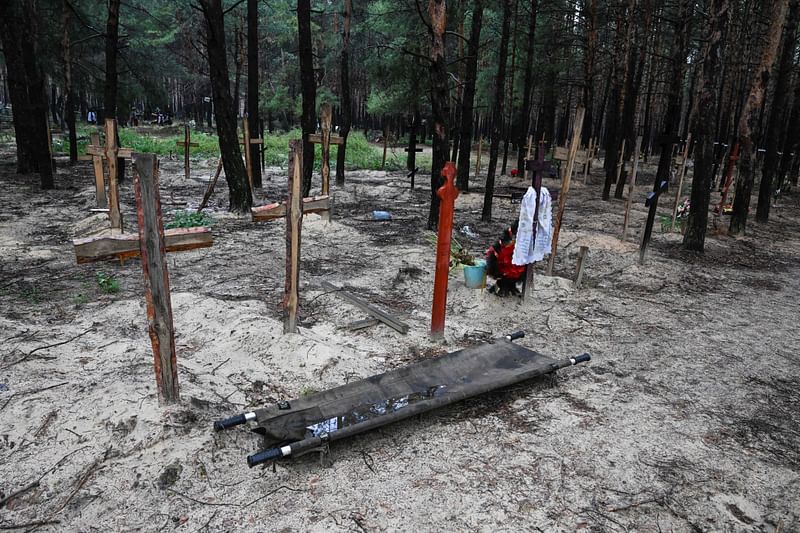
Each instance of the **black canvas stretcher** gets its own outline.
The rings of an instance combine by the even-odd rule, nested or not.
[[[252,430],[264,436],[268,449],[246,458],[251,467],[267,461],[301,453],[321,446],[326,442],[345,438],[440,407],[553,372],[561,368],[590,360],[589,354],[560,360],[550,358],[512,342],[523,335],[519,333],[501,339],[463,349],[301,398],[214,422],[216,432],[251,421],[258,425]]]

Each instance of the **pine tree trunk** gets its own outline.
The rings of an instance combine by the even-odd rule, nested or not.
[[[714,141],[718,99],[716,88],[721,62],[721,41],[730,16],[730,0],[712,0],[709,11],[708,33],[704,41],[701,88],[698,100],[693,130],[696,142],[694,150],[694,170],[690,203],[691,207],[682,246],[689,250],[703,252],[707,225],[710,190],[715,160]]]
[[[314,146],[309,140],[309,135],[316,132],[316,83],[314,71],[314,63],[311,33],[311,11],[310,0],[298,0],[297,7],[299,45],[299,56],[302,98],[302,108],[301,123],[303,139],[303,195],[307,197],[310,193],[315,153]]]
[[[524,173],[525,165],[525,152],[520,148],[526,144],[526,139],[529,134],[530,127],[531,105],[534,81],[533,74],[533,58],[535,51],[535,32],[536,20],[538,12],[538,0],[531,0],[531,14],[528,26],[528,41],[527,45],[522,107],[520,113],[520,121],[517,139],[517,144],[519,148],[517,162],[517,168]]]
[[[449,83],[447,69],[445,39],[447,6],[445,0],[430,0],[429,5],[431,44],[430,54],[431,98],[433,129],[432,141],[433,147],[431,177],[431,201],[427,227],[432,230],[438,226],[439,206],[440,202],[436,192],[442,183],[441,172],[449,154],[448,124],[449,112]]]
[[[756,216],[757,222],[768,222],[774,181],[779,162],[778,148],[785,129],[785,109],[793,67],[793,62],[797,36],[798,17],[800,13],[800,0],[789,0],[788,16],[783,36],[783,44],[770,114],[766,137],[764,144],[766,149],[759,192]]]
[[[344,0],[342,35],[342,45],[340,63],[341,92],[340,96],[341,118],[339,133],[343,140],[342,144],[337,147],[336,187],[343,187],[345,182],[345,164],[347,141],[352,121],[352,97],[350,85],[349,60],[350,44],[350,30],[352,11],[352,0]]]
[[[71,12],[67,0],[64,0],[62,8],[63,34],[62,46],[63,50],[64,76],[64,84],[66,96],[64,114],[65,120],[68,130],[70,164],[74,164],[78,161],[77,146],[77,139],[74,106],[74,100],[72,84],[71,63],[72,63],[69,27]]]
[[[499,146],[502,129],[503,115],[503,102],[510,28],[510,24],[512,13],[512,0],[503,0],[503,17],[501,37],[499,45],[498,69],[496,79],[492,118],[492,135],[490,149],[490,157],[487,172],[483,206],[481,220],[487,222],[491,221],[495,176],[499,151]]]
[[[471,31],[467,49],[467,53],[464,89],[461,104],[461,124],[459,130],[460,138],[460,151],[458,161],[457,185],[460,190],[469,191],[469,175],[471,163],[471,152],[473,133],[473,120],[477,73],[477,68],[483,13],[483,0],[475,0],[471,21]]]
[[[118,73],[117,66],[119,23],[120,0],[109,0],[105,36],[105,73],[104,96],[104,118],[117,118]],[[117,182],[122,183],[125,179],[125,162],[124,158],[117,158]],[[117,132],[117,145],[121,146]]]
[[[38,172],[40,176],[42,189],[54,189],[53,171],[49,145],[50,140],[47,130],[48,106],[44,75],[39,60],[37,45],[37,21],[39,17],[34,2],[21,1],[19,2],[0,2],[0,34],[8,78],[8,90],[13,109],[13,123],[15,131],[17,158],[17,172],[23,174]]]
[[[754,71],[754,76],[751,81],[750,89],[740,117],[738,131],[741,148],[740,171],[736,184],[735,195],[729,230],[730,234],[737,235],[745,232],[755,173],[754,149],[752,136],[758,121],[758,111],[761,106],[775,59],[780,40],[782,27],[789,0],[775,0],[773,8],[769,11],[771,18],[766,40],[759,63]]]
[[[247,62],[248,66],[247,73],[248,78],[247,85],[247,110],[249,131],[256,133],[259,129],[259,76],[258,31],[258,0],[247,0]],[[259,188],[263,185],[262,181],[261,166],[257,164],[252,164],[252,176],[254,187]],[[251,161],[255,162],[260,160],[259,145],[250,146]]]
[[[512,39],[510,73],[508,85],[509,87],[508,93],[507,108],[508,113],[505,121],[503,145],[503,157],[501,169],[501,175],[507,174],[507,164],[514,119],[514,82],[516,67],[517,46],[518,8],[518,0],[514,0],[513,12],[514,26]]]
[[[224,17],[221,0],[200,0],[206,23],[207,31],[206,42],[213,96],[213,104],[220,150],[229,191],[229,210],[247,214],[252,204],[252,197],[240,149],[237,127],[236,113],[231,95],[226,49],[224,25]]]
[[[584,33],[586,46],[583,60],[584,72],[583,95],[582,102],[585,108],[584,126],[582,132],[582,144],[588,145],[592,136],[593,130],[594,82],[596,54],[598,45],[597,14],[596,0],[581,0],[581,10],[585,25]],[[531,25],[536,24],[534,18]],[[528,48],[532,50],[531,43]]]

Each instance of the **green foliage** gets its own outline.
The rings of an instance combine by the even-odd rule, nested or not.
[[[179,228],[206,227],[213,224],[213,218],[206,213],[186,210],[178,210],[173,215],[173,220],[165,225],[166,229]]]
[[[119,292],[120,288],[118,280],[112,275],[101,272],[96,272],[95,277],[97,283],[100,288],[104,293],[109,294],[113,294]]]
[[[88,303],[88,296],[82,293],[79,293],[73,297],[72,301],[75,307],[77,308],[81,307],[87,303]]]

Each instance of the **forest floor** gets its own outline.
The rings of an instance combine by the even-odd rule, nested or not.
[[[413,191],[404,172],[348,172],[345,188],[335,188],[335,215],[329,224],[312,214],[303,221],[300,334],[282,335],[281,303],[284,280],[284,222],[255,223],[226,213],[227,191],[223,180],[212,198],[214,247],[169,255],[182,402],[166,409],[158,406],[139,262],[76,265],[71,239],[107,225],[104,215],[88,216],[95,198],[89,162],[71,168],[60,159],[56,190],[41,192],[35,177],[15,175],[13,150],[5,147],[0,158],[0,501],[21,490],[0,509],[0,527],[76,531],[363,531],[796,531],[800,530],[800,303],[800,195],[784,197],[766,226],[751,221],[745,238],[709,234],[704,256],[682,251],[680,233],[662,233],[658,223],[645,265],[638,265],[638,236],[645,220],[644,196],[652,181],[652,165],[645,165],[636,191],[629,242],[621,242],[623,201],[600,202],[600,165],[588,187],[576,179],[569,194],[554,277],[545,277],[539,264],[532,296],[526,302],[466,288],[459,270],[450,276],[445,343],[428,340],[435,251],[424,233],[430,192],[422,175]],[[330,467],[313,454],[250,470],[244,458],[262,446],[258,437],[242,428],[214,434],[213,420],[377,373],[521,329],[528,335],[518,343],[556,358],[590,352],[591,363],[562,370],[554,386],[521,384],[331,445]],[[519,205],[495,198],[493,223],[480,223],[481,193],[461,193],[456,206],[455,235],[479,255],[516,216]],[[161,161],[163,212],[197,205],[217,161],[193,161],[192,178],[184,181],[182,161]],[[320,286],[323,280],[342,285],[411,324],[407,336],[381,325],[353,332],[343,326],[366,315]],[[285,197],[286,169],[268,168],[258,204]],[[126,229],[136,231],[131,180],[120,189]],[[576,257],[580,245],[590,247],[582,289],[572,287]],[[105,293],[95,279],[98,271],[119,281],[119,293]],[[394,221],[370,221],[373,209],[392,211]],[[460,233],[465,225],[479,235],[474,239]]]

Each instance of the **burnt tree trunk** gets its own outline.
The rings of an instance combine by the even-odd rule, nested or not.
[[[338,146],[337,154],[336,181],[337,188],[345,185],[345,162],[347,141],[352,121],[352,98],[350,84],[349,62],[350,44],[350,29],[352,13],[352,0],[344,0],[342,35],[342,46],[340,60],[340,75],[341,83],[340,106],[341,117],[339,135],[342,139],[342,144]]]
[[[311,11],[310,0],[298,0],[297,7],[300,73],[301,81],[302,105],[301,125],[303,140],[303,195],[307,197],[310,193],[314,161],[314,146],[309,140],[309,135],[316,132],[316,85],[312,42],[311,35]]]
[[[207,29],[207,51],[212,88],[214,112],[221,155],[229,192],[229,210],[247,214],[252,204],[252,196],[246,174],[238,139],[236,114],[230,90],[230,84],[225,42],[224,17],[221,0],[199,0],[205,18]]]
[[[446,0],[430,0],[429,5],[431,44],[430,56],[431,94],[431,102],[433,126],[432,139],[433,146],[431,180],[431,202],[427,226],[429,230],[438,227],[439,205],[439,200],[437,192],[442,183],[441,172],[449,153],[448,125],[449,111],[449,85],[446,60],[445,36],[446,28]]]
[[[251,132],[259,131],[259,84],[258,41],[258,0],[247,0],[247,88],[247,107],[248,125]],[[252,176],[254,187],[262,187],[261,165],[257,164],[252,164]],[[259,145],[250,145],[251,161],[255,162],[260,160]]]
[[[766,137],[764,143],[766,150],[763,166],[756,213],[756,221],[761,222],[768,222],[774,181],[779,162],[778,149],[785,128],[785,109],[793,66],[793,62],[797,36],[798,17],[800,13],[800,0],[790,0],[786,25],[783,36],[783,44],[770,114]]]
[[[47,130],[48,106],[44,75],[40,64],[36,42],[38,16],[35,4],[29,0],[16,2],[0,2],[0,35],[7,74],[9,96],[13,107],[13,122],[16,140],[17,172],[23,174],[38,172],[40,176],[42,189],[54,189],[53,170],[49,146],[50,140]]]
[[[618,13],[616,24],[616,48],[617,52],[612,69],[610,98],[611,96],[612,110],[607,119],[604,166],[606,174],[602,195],[602,200],[609,200],[610,196],[611,185],[615,183],[618,165],[620,164],[621,123],[625,94],[627,73],[629,69],[629,53],[631,34],[633,27],[631,18],[635,0],[629,0],[629,5]]]
[[[470,159],[473,134],[473,120],[477,73],[477,68],[483,12],[483,0],[475,0],[472,13],[470,37],[467,49],[467,54],[464,89],[462,98],[461,123],[459,131],[461,137],[458,164],[457,186],[461,191],[469,191],[469,175],[471,163]]]
[[[738,132],[741,149],[740,173],[736,182],[735,195],[729,230],[731,234],[737,235],[745,232],[751,196],[754,182],[755,166],[753,150],[753,131],[757,126],[759,113],[776,55],[780,40],[782,27],[789,0],[775,0],[771,11],[771,18],[766,40],[759,63],[754,71],[754,75],[750,85],[750,89],[739,120]]]
[[[492,203],[494,191],[494,185],[503,121],[503,101],[511,17],[513,5],[511,0],[503,0],[503,17],[501,37],[499,45],[498,67],[495,84],[495,89],[492,118],[492,135],[490,149],[490,153],[481,219],[486,222],[491,221]]]
[[[716,129],[717,101],[716,82],[718,78],[721,62],[721,41],[730,17],[730,0],[712,0],[709,10],[708,32],[704,42],[701,86],[696,109],[693,130],[696,142],[694,150],[694,171],[690,201],[691,208],[683,241],[684,249],[703,252],[707,226],[710,191],[715,161],[714,140]]]

